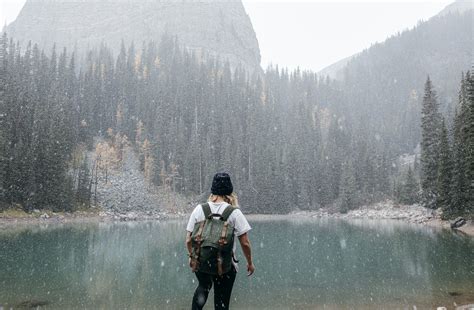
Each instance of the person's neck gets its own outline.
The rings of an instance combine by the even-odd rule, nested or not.
[[[223,198],[221,196],[217,196],[218,197],[214,200],[214,204],[215,203],[225,202]]]

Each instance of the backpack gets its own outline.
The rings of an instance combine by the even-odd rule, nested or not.
[[[231,270],[233,257],[234,227],[228,221],[229,217],[236,208],[228,205],[222,214],[212,214],[209,203],[201,204],[206,220],[196,223],[191,236],[193,251],[191,257],[191,261],[193,272],[197,271],[213,275],[217,275],[221,276]]]

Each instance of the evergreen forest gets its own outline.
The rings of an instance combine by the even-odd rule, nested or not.
[[[215,171],[226,171],[230,173],[241,202],[248,211],[259,213],[286,213],[296,210],[311,210],[330,206],[341,212],[386,199],[393,199],[403,204],[421,203],[430,208],[442,208],[447,218],[473,214],[474,194],[474,79],[469,72],[459,76],[459,94],[453,118],[443,112],[432,81],[428,78],[423,99],[412,98],[413,113],[403,112],[405,132],[413,131],[411,145],[401,145],[387,127],[379,133],[373,129],[378,124],[344,107],[362,101],[365,95],[347,91],[350,81],[345,83],[302,70],[289,71],[275,66],[251,74],[240,67],[235,68],[215,57],[198,55],[180,46],[178,38],[165,35],[160,42],[124,45],[116,57],[106,45],[91,49],[83,59],[65,49],[55,48],[51,51],[43,51],[31,43],[24,50],[4,33],[0,45],[0,210],[19,206],[28,212],[37,209],[71,211],[91,205],[95,174],[100,167],[88,160],[87,153],[95,149],[97,138],[103,139],[115,148],[119,161],[122,148],[130,145],[139,156],[141,168],[150,184],[167,187],[176,194],[194,198],[207,193]],[[421,142],[421,152],[407,168],[399,163],[400,154],[413,150]]]

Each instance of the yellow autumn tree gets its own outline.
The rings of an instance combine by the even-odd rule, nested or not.
[[[108,176],[111,170],[119,169],[121,163],[118,154],[116,147],[112,143],[106,142],[101,142],[96,145],[95,154],[95,161],[96,165],[97,173],[102,174],[105,178],[107,184]]]

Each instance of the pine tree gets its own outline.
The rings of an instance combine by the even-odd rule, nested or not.
[[[405,204],[411,205],[417,203],[419,200],[419,185],[416,179],[412,168],[409,166],[404,182],[399,184],[398,197],[399,202]]]
[[[357,207],[357,200],[356,193],[357,195],[356,182],[354,172],[353,164],[350,162],[344,164],[341,178],[340,193],[339,200],[340,198],[339,211],[342,213],[346,213],[353,208]]]
[[[5,124],[6,113],[5,109],[6,79],[6,70],[7,46],[8,40],[5,32],[0,38],[0,211],[4,207],[1,202],[4,201],[6,189],[4,188],[5,172],[8,164],[7,157],[7,140],[5,135],[6,131]]]
[[[466,191],[466,202],[464,210],[464,213],[473,215],[474,211],[474,74],[468,72],[466,76],[467,97],[466,104],[467,104],[466,111],[465,123],[463,127],[463,131],[465,135],[465,144],[466,156],[465,169]]]
[[[466,166],[466,151],[464,127],[466,122],[467,106],[467,90],[466,79],[463,73],[459,93],[459,103],[455,115],[453,125],[453,154],[452,158],[453,162],[453,178],[451,188],[451,196],[452,198],[450,206],[451,213],[453,216],[461,214],[466,209],[467,203],[466,199],[467,187],[466,174],[465,176]]]
[[[440,121],[439,106],[437,100],[436,92],[434,91],[432,83],[428,76],[425,86],[425,94],[423,100],[421,123],[422,131],[421,154],[421,184],[423,192],[422,203],[429,208],[436,208],[436,204],[438,193],[437,183],[438,177],[438,154],[440,139],[439,135],[440,125]]]
[[[76,192],[76,200],[78,204],[89,207],[90,206],[91,198],[90,181],[91,183],[89,168],[87,163],[87,159],[85,156],[79,169],[78,182]]]
[[[438,194],[437,207],[442,208],[444,214],[449,217],[452,212],[451,207],[450,209],[452,199],[451,194],[452,170],[451,149],[449,144],[447,128],[443,117],[441,128],[441,133],[439,149],[438,180]]]

